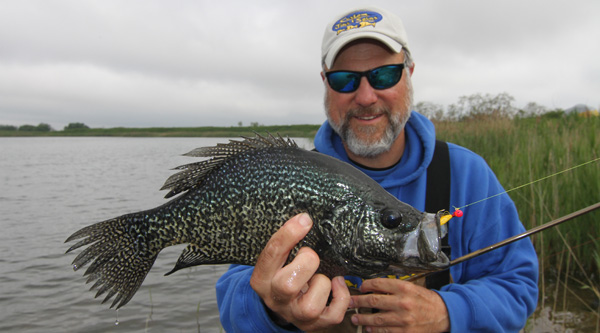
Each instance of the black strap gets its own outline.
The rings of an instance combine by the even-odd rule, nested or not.
[[[450,161],[448,147],[447,143],[442,141],[436,140],[435,148],[433,158],[427,170],[427,177],[425,211],[431,213],[436,213],[440,210],[444,209],[450,211]],[[443,286],[450,283],[450,276],[449,269],[441,272],[431,275],[426,278],[426,286],[430,289],[438,289]],[[448,234],[442,240],[442,250],[450,259],[450,247],[448,244]]]

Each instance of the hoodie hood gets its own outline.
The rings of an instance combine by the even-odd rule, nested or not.
[[[327,121],[322,125],[316,135],[314,142],[316,150],[320,152],[337,158],[351,164],[359,169],[381,184],[384,188],[388,188],[408,185],[424,174],[432,159],[435,145],[435,129],[433,123],[425,117],[417,112],[413,111],[406,125],[404,133],[406,137],[406,143],[405,150],[401,159],[396,165],[388,169],[382,170],[374,170],[364,168],[352,162],[349,158],[344,148],[340,137],[333,130]]]

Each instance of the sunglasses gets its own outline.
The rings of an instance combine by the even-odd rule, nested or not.
[[[391,88],[400,81],[404,67],[404,64],[394,64],[392,65],[386,65],[362,72],[352,71],[332,71],[325,73],[329,85],[334,91],[342,93],[350,93],[356,91],[359,87],[362,77],[365,76],[371,86],[375,89],[379,90]]]

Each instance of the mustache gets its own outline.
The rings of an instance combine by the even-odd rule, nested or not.
[[[391,114],[391,110],[386,107],[359,107],[348,110],[345,116],[345,120],[348,121],[352,118],[361,116],[363,117],[368,116],[383,115],[389,118]]]

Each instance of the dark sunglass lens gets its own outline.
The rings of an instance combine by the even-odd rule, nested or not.
[[[355,73],[347,72],[332,72],[327,74],[327,77],[330,87],[334,90],[338,92],[351,92],[357,89],[360,82],[360,75]]]
[[[369,82],[373,88],[378,89],[386,89],[391,87],[395,85],[400,81],[402,73],[403,66],[394,65],[390,66],[386,66],[382,67],[372,70],[369,76]]]

